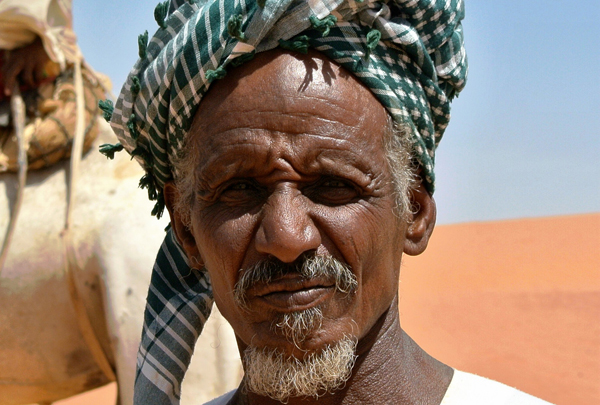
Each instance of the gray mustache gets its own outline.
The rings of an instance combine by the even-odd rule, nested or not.
[[[241,270],[242,274],[234,288],[234,300],[242,307],[246,307],[246,292],[256,284],[265,284],[289,274],[297,274],[304,279],[323,278],[334,281],[336,289],[340,292],[348,294],[356,290],[358,283],[356,277],[351,270],[350,266],[331,256],[318,255],[314,253],[306,253],[298,257],[293,263],[285,263],[274,257],[270,257],[260,261],[245,270]]]

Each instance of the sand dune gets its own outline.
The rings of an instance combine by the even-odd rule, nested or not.
[[[600,404],[600,214],[440,226],[435,232],[427,251],[422,256],[406,258],[401,275],[401,321],[405,329],[429,353],[452,366],[498,380],[557,404],[571,405]]]
[[[411,336],[431,354],[454,367],[496,379],[557,404],[578,405],[600,403],[600,213],[585,215],[439,226],[436,230],[426,253],[418,257],[407,257],[402,270],[400,303],[402,324]],[[113,405],[116,391],[114,384],[55,404],[60,405]]]

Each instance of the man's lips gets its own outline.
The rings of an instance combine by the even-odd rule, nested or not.
[[[293,274],[293,276],[287,276],[265,283],[258,284],[250,288],[247,292],[247,296],[250,302],[255,299],[279,311],[288,312],[303,310],[319,304],[335,292],[335,283],[328,280],[318,278],[310,279],[305,279]]]

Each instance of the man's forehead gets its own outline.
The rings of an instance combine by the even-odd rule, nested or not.
[[[305,173],[332,172],[342,167],[347,171],[359,171],[368,174],[381,170],[381,163],[384,159],[383,139],[388,127],[388,113],[371,92],[342,68],[315,52],[300,56],[280,51],[273,51],[261,55],[215,85],[205,97],[197,113],[189,134],[196,159],[196,172],[212,184],[222,176],[231,176],[233,171],[239,174],[262,173],[277,169],[278,162],[284,161]]]
[[[364,119],[365,102],[371,101],[371,108],[380,109],[383,113],[384,108],[375,96],[355,77],[348,73],[345,69],[318,52],[310,50],[308,54],[293,53],[278,49],[259,54],[254,59],[231,71],[225,78],[214,83],[200,104],[190,131],[205,130],[207,125],[236,125],[235,116],[231,115],[229,110],[233,103],[238,111],[256,111],[261,114],[260,109],[276,109],[281,113],[292,112],[299,95],[306,100],[315,100],[314,107],[305,112],[313,116],[342,121],[350,125],[360,125],[359,119]],[[323,104],[318,101],[325,101],[328,108],[322,110]]]

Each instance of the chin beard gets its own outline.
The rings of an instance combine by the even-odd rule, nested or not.
[[[355,338],[345,337],[335,343],[327,346],[317,353],[308,353],[301,359],[286,355],[277,349],[261,348],[250,346],[244,351],[244,386],[249,391],[285,403],[292,397],[312,397],[316,398],[329,392],[333,392],[343,387],[351,375],[356,357],[355,353],[357,342]]]
[[[287,340],[294,344],[297,348],[301,349],[300,345],[304,342],[309,335],[320,328],[322,324],[323,316],[322,310],[318,307],[314,307],[303,311],[282,314],[272,323],[272,329],[274,332],[283,334]]]
[[[355,360],[356,339],[346,336],[340,340],[316,352],[305,353],[302,359],[287,355],[279,349],[248,346],[244,353],[244,388],[250,392],[285,403],[292,397],[317,397],[342,388],[351,375]],[[358,284],[356,277],[349,266],[331,256],[322,256],[314,254],[304,254],[292,263],[285,263],[273,258],[263,260],[244,270],[234,290],[234,297],[239,306],[247,309],[246,294],[251,287],[259,283],[266,283],[290,273],[309,279],[320,277],[334,281],[337,292],[347,295],[355,291]],[[274,319],[272,327],[273,333],[282,335],[297,348],[303,351],[302,345],[309,336],[320,329],[323,319],[323,312],[321,308],[315,307],[307,310],[281,314]]]

